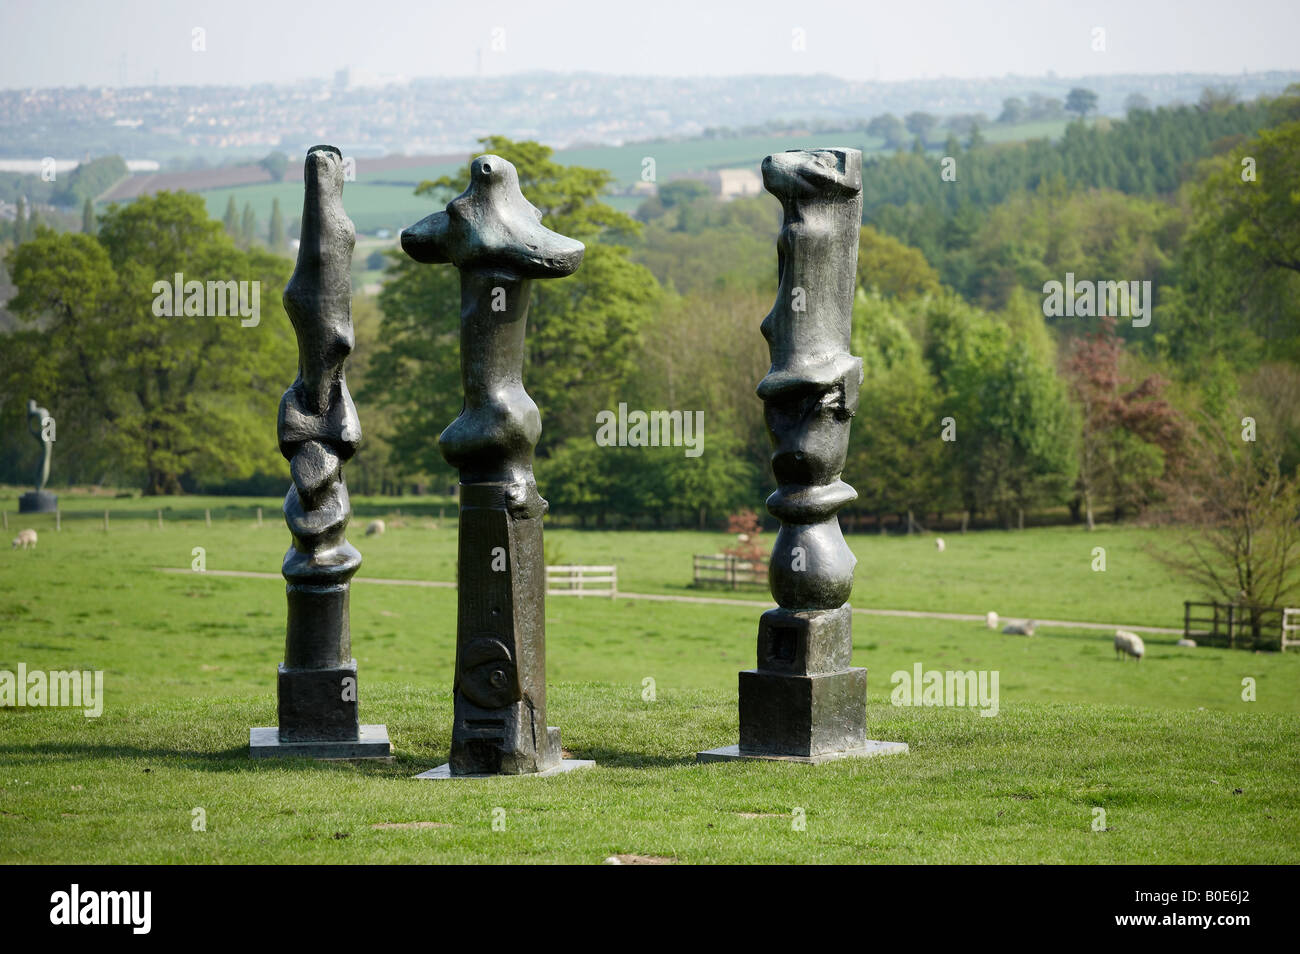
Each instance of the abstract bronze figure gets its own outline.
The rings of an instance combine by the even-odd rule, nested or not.
[[[392,755],[385,725],[361,725],[358,717],[357,666],[351,651],[349,616],[349,582],[361,564],[361,555],[344,537],[351,510],[341,467],[355,453],[361,437],[360,423],[344,377],[344,364],[353,347],[350,266],[356,232],[342,205],[344,175],[342,153],[333,146],[314,146],[308,151],[304,172],[305,194],[297,265],[283,295],[284,307],[295,329],[299,348],[299,373],[280,403],[278,430],[280,451],[289,461],[293,482],[285,498],[284,515],[294,540],[283,561],[288,607],[285,658],[278,671],[278,727],[251,729],[250,750],[253,756],[306,755],[319,758],[380,758]]]
[[[50,471],[52,448],[54,442],[53,419],[47,409],[38,405],[34,399],[29,399],[26,412],[28,429],[32,436],[42,444],[42,459],[37,472],[35,490],[21,495],[19,501],[19,513],[41,513],[57,511],[57,496],[45,491]]]
[[[771,369],[757,387],[773,449],[771,461],[778,488],[767,500],[768,510],[782,522],[769,563],[769,587],[779,607],[762,614],[758,632],[757,668],[739,673],[740,744],[698,754],[700,762],[734,758],[764,758],[816,763],[844,757],[906,751],[906,745],[866,740],[866,669],[851,667],[851,594],[856,559],[842,537],[836,512],[857,494],[840,476],[846,459],[851,418],[857,410],[863,373],[861,359],[849,354],[861,209],[861,153],[855,149],[827,148],[768,155],[762,166],[765,187],[781,201],[785,218],[778,240],[779,288],[775,304],[760,326],[771,355]]]
[[[402,248],[419,263],[450,263],[459,270],[461,283],[461,362],[464,402],[462,413],[440,434],[439,445],[444,458],[460,472],[458,615],[454,691],[454,720],[449,764],[419,777],[534,774],[592,763],[562,759],[558,729],[547,725],[545,694],[545,573],[541,519],[548,506],[536,488],[531,459],[541,430],[539,410],[522,385],[526,320],[532,280],[568,277],[581,265],[585,246],[543,227],[540,212],[521,194],[516,167],[496,155],[483,155],[471,160],[469,187],[442,211],[428,216],[401,233]]]

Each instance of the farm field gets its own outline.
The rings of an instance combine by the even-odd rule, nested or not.
[[[1107,632],[1045,627],[1033,638],[1005,636],[976,623],[860,616],[854,620],[854,664],[869,667],[868,727],[874,738],[908,741],[911,754],[821,767],[694,763],[694,752],[736,740],[736,670],[752,666],[760,592],[753,607],[552,596],[547,607],[550,714],[573,757],[597,759],[597,768],[556,778],[422,783],[408,777],[445,761],[450,736],[455,590],[357,582],[351,597],[363,721],[387,723],[397,756],[392,763],[251,763],[246,754],[248,727],[275,721],[275,668],[283,650],[284,598],[281,581],[158,571],[158,567],[189,568],[194,547],[203,546],[208,568],[276,573],[288,539],[274,498],[65,498],[63,530],[24,516],[41,536],[35,551],[5,551],[0,568],[0,669],[104,670],[105,711],[93,720],[74,710],[9,708],[0,713],[0,861],[309,862],[462,861],[599,862],[613,854],[649,855],[684,862],[1286,862],[1300,859],[1300,656],[1175,647],[1174,636],[1149,635],[1143,663],[1116,662]],[[944,554],[927,538],[850,537],[860,560],[855,606],[982,613],[992,601],[1007,615],[1172,625],[1185,590],[1144,553],[1147,543],[1171,544],[1162,530],[1053,528],[948,537]],[[431,501],[357,499],[352,536],[365,556],[361,577],[454,580],[455,519],[410,511]],[[623,591],[690,596],[690,553],[717,551],[726,534],[553,531],[546,536],[555,561],[618,563]],[[891,706],[891,673],[922,668],[999,672],[999,714],[984,718],[977,709]],[[387,513],[388,533],[365,539],[365,520]],[[1108,571],[1090,571],[1091,547],[1107,547]],[[190,830],[195,806],[206,810],[207,832]],[[1096,807],[1107,810],[1107,831],[1091,830]],[[506,832],[492,830],[492,809],[506,810]],[[1246,677],[1256,681],[1256,702],[1241,700]],[[790,826],[796,807],[807,817],[805,831]],[[13,497],[0,497],[15,528]]]
[[[626,189],[641,181],[643,158],[654,158],[657,180],[663,182],[686,172],[748,166],[757,169],[765,155],[808,145],[810,137],[835,139],[834,145],[858,148],[868,155],[887,151],[883,141],[860,132],[841,134],[798,134],[737,137],[733,139],[698,139],[556,150],[555,159],[560,163],[610,170],[617,189]],[[419,182],[460,171],[462,163],[440,163],[368,172],[364,158],[357,163],[356,180],[345,188],[346,210],[360,233],[382,228],[398,230],[437,209],[432,200],[412,194]],[[245,202],[250,203],[260,222],[268,222],[273,199],[278,198],[288,220],[296,217],[303,201],[301,182],[284,182],[202,190],[209,216],[220,221],[232,194],[241,210]],[[1067,123],[1061,120],[1002,126],[991,124],[980,131],[988,142],[1009,142],[1040,138],[1055,139],[1061,136]],[[610,196],[609,203],[629,213],[643,201],[642,197]]]

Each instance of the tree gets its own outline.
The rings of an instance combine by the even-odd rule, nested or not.
[[[860,231],[857,265],[857,286],[865,290],[875,290],[887,297],[909,298],[939,291],[940,284],[938,276],[920,251],[880,232],[872,226],[863,226]]]
[[[294,337],[279,301],[290,268],[285,260],[260,252],[240,252],[208,216],[201,196],[162,192],[104,212],[97,235],[45,232],[12,252],[7,261],[17,293],[7,307],[21,323],[0,354],[0,400],[25,400],[29,393],[57,394],[61,441],[76,451],[89,473],[139,480],[148,494],[174,493],[212,481],[285,470],[276,450],[273,425],[279,395],[292,379],[296,363]],[[260,322],[246,328],[239,317],[159,316],[157,283],[170,284],[179,271],[189,280],[258,281]]]
[[[932,131],[938,123],[938,117],[922,111],[915,111],[908,114],[904,120],[907,129],[923,142],[927,141]]]
[[[1135,386],[1121,369],[1123,342],[1116,336],[1114,318],[1105,318],[1100,331],[1075,338],[1062,368],[1081,413],[1078,480],[1076,484],[1088,531],[1094,530],[1094,505],[1103,489],[1108,489],[1117,515],[1126,507],[1140,508],[1151,500],[1169,468],[1165,464],[1176,463],[1183,436],[1182,418],[1162,396],[1167,383],[1158,375],[1150,375]]]
[[[902,120],[890,113],[884,113],[873,118],[868,124],[866,130],[868,134],[882,139],[889,148],[899,148],[905,141],[906,128]]]
[[[95,230],[95,214],[92,200],[88,198],[83,202],[82,217],[82,231],[84,234],[93,235]]]
[[[268,232],[268,248],[273,252],[279,253],[284,250],[285,244],[284,222],[278,197],[273,199]]]
[[[18,197],[14,231],[14,237],[15,245],[19,245],[26,241],[29,234],[27,223],[28,223],[27,204],[23,196]]]
[[[587,243],[583,264],[575,275],[562,281],[534,283],[529,313],[525,378],[527,387],[547,417],[537,455],[543,457],[570,436],[593,433],[595,411],[616,406],[615,391],[641,361],[640,333],[661,300],[661,290],[650,271],[632,262],[619,238],[636,234],[641,224],[600,201],[612,178],[607,171],[555,163],[550,147],[493,136],[482,140],[484,151],[499,155],[517,166],[521,190],[541,212],[547,227]],[[421,265],[404,256],[394,260],[379,300],[384,316],[365,399],[386,405],[394,418],[394,455],[406,468],[427,473],[448,473],[435,444],[437,435],[454,419],[462,404],[459,374],[460,295],[454,267]],[[415,191],[444,200],[468,186],[468,168],[456,175],[421,184]]]
[[[239,229],[239,218],[234,196],[233,195],[228,198],[226,210],[223,219],[223,223],[226,234],[232,238],[238,238],[240,234]]]
[[[1096,93],[1088,89],[1075,87],[1071,89],[1068,93],[1064,107],[1066,111],[1074,113],[1081,119],[1085,117],[1096,108],[1098,98]]]
[[[276,151],[269,154],[259,161],[258,165],[265,169],[275,182],[282,182],[286,173],[289,161],[288,157],[282,152]]]
[[[1151,109],[1151,104],[1149,100],[1145,95],[1135,92],[1127,96],[1125,100],[1124,106],[1126,114],[1133,112],[1149,112]]]
[[[243,210],[240,231],[240,236],[242,247],[248,248],[253,246],[256,241],[256,216],[250,203],[246,202]]]
[[[1152,550],[1155,557],[1218,600],[1245,606],[1254,638],[1260,639],[1263,625],[1262,608],[1293,604],[1300,590],[1300,479],[1281,470],[1278,454],[1266,438],[1258,442],[1240,440],[1234,426],[1225,426],[1212,416],[1202,415],[1192,435],[1189,463],[1167,487],[1169,516],[1191,527],[1185,536],[1183,550]]]
[[[997,120],[999,124],[1015,125],[1023,122],[1027,119],[1028,112],[1025,102],[1017,97],[1011,97],[1003,100],[1002,109]]]

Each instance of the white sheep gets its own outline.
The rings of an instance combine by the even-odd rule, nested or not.
[[[1117,629],[1114,640],[1114,645],[1117,657],[1122,659],[1121,654],[1126,654],[1138,661],[1143,657],[1145,650],[1143,641],[1136,633]]]
[[[1019,624],[1009,624],[1002,630],[1003,634],[1034,636],[1037,623],[1032,619]]]
[[[999,614],[993,611],[987,612],[986,620],[987,628],[991,630],[995,630],[998,628],[999,620]]]
[[[945,548],[945,541],[941,538],[936,538],[935,542],[936,548],[938,552],[944,552]]]
[[[33,529],[28,528],[20,531],[16,537],[12,540],[12,547],[17,548],[21,546],[23,549],[27,549],[29,545],[34,548],[37,543],[37,532]]]
[[[377,519],[369,523],[365,532],[365,536],[382,535],[386,530],[385,522],[381,519]]]
[[[1188,638],[1182,638],[1177,641],[1176,646],[1182,647],[1195,648],[1197,645],[1196,641]]]

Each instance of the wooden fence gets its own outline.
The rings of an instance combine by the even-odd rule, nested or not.
[[[694,557],[694,586],[700,588],[718,588],[735,590],[748,589],[766,589],[768,585],[766,562],[746,560],[728,554],[698,555]]]
[[[1291,621],[1300,618],[1300,610],[1245,604],[1184,601],[1184,637],[1203,645],[1254,650],[1283,650],[1289,645],[1300,645],[1300,639],[1290,638],[1292,632],[1300,629],[1300,622]]]
[[[617,566],[556,565],[546,567],[547,587],[547,595],[606,596],[613,598],[617,595]],[[594,588],[589,584],[598,584]]]

